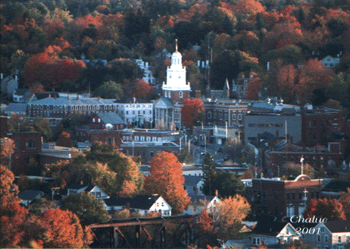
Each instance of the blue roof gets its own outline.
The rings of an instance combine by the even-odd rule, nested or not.
[[[124,124],[124,122],[118,114],[113,112],[105,112],[101,113],[97,113],[97,114],[105,124]]]
[[[27,104],[23,103],[10,103],[6,109],[3,111],[8,112],[26,112]]]
[[[42,99],[33,101],[29,104],[36,105],[67,105],[65,106],[74,105],[98,105],[113,104],[114,99],[91,98],[79,97],[80,98],[74,97],[69,97],[71,98],[63,97],[54,98],[52,97]]]

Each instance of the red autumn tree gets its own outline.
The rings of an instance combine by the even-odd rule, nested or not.
[[[298,74],[297,70],[294,66],[294,65],[289,64],[289,65],[282,66],[276,73],[276,77],[275,81],[277,86],[279,96],[280,96],[288,103],[295,101],[296,91],[296,83]]]
[[[202,117],[205,110],[204,109],[203,102],[198,98],[196,99],[185,99],[184,101],[184,105],[181,109],[181,116],[183,121],[186,126],[192,128],[195,124],[196,122],[200,121]]]
[[[262,86],[263,82],[261,81],[259,77],[254,77],[249,79],[247,89],[245,94],[245,98],[249,99],[258,100],[259,96],[259,91]]]
[[[347,188],[347,192],[341,192],[340,195],[340,202],[341,202],[343,206],[343,210],[346,216],[347,220],[350,220],[350,188]]]
[[[137,191],[138,187],[131,181],[129,181],[125,180],[122,185],[121,188],[121,189],[118,193],[119,196],[122,197],[132,197]]]
[[[317,200],[313,199],[312,198],[306,209],[304,213],[304,217],[309,218],[313,217],[314,216],[321,218],[326,218],[329,220],[346,220],[346,217],[344,212],[342,203],[339,201],[335,199],[327,199],[326,198]]]
[[[152,97],[156,92],[153,86],[149,84],[142,79],[139,79],[135,81],[135,83],[133,91],[133,95],[137,97],[144,98],[148,99]]]
[[[329,69],[324,67],[322,63],[316,59],[311,59],[304,64],[301,68],[299,74],[298,82],[296,92],[297,90],[297,96],[302,103],[306,102],[311,99],[314,90],[319,89],[326,89],[329,85],[329,80],[332,75],[332,71]]]
[[[252,0],[239,0],[235,6],[234,6],[233,10],[235,14],[250,15],[251,15],[265,11],[264,7],[258,1]]]
[[[45,232],[43,237],[44,247],[53,248],[63,247],[68,248],[81,248],[85,245],[91,243],[91,236],[84,234],[84,230],[80,224],[79,218],[75,214],[68,210],[63,211],[59,208],[54,209],[49,209],[45,212],[41,221],[46,231]],[[87,239],[87,241],[83,240]]]
[[[57,145],[67,147],[72,147],[72,140],[70,138],[70,134],[68,132],[62,131],[62,132],[59,137],[57,141]]]
[[[160,194],[169,204],[173,209],[175,213],[180,213],[186,208],[188,204],[190,199],[187,195],[187,191],[183,188],[184,180],[183,174],[182,167],[177,158],[173,153],[163,151],[155,155],[152,159],[150,163],[150,171],[151,175],[145,177],[145,189],[147,193],[152,194]]]

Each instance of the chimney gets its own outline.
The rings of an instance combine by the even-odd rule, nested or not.
[[[201,90],[195,90],[195,98],[201,98]]]
[[[215,196],[218,197],[218,189],[216,189],[215,192]]]
[[[51,98],[51,94],[49,94],[49,98]]]
[[[80,185],[83,185],[84,183],[84,181],[82,179],[80,182]]]
[[[267,62],[267,71],[269,71],[269,66],[270,66],[269,62]]]
[[[19,76],[15,75],[15,80],[18,81],[18,77]]]
[[[259,132],[257,136],[258,143],[260,143],[261,136]]]
[[[136,97],[133,97],[133,103],[136,103]]]
[[[77,101],[79,98],[79,94],[77,94]]]
[[[0,74],[0,79],[3,80],[3,73]]]
[[[70,95],[68,93],[67,97],[68,101],[70,99]]]
[[[98,101],[100,101],[100,96],[98,96]]]

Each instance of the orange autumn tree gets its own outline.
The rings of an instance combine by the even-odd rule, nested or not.
[[[346,217],[344,212],[342,203],[339,201],[335,199],[327,199],[326,198],[317,200],[313,199],[312,198],[306,209],[304,213],[304,217],[306,218],[310,218],[314,216],[320,218],[326,218],[329,220],[346,220]]]
[[[184,101],[184,105],[181,109],[181,116],[185,126],[192,128],[195,124],[197,122],[201,120],[204,112],[205,111],[202,100],[198,98],[196,99],[185,99]]]
[[[158,194],[162,196],[169,204],[172,208],[174,213],[181,213],[188,205],[190,199],[187,195],[187,191],[183,188],[184,180],[183,174],[182,167],[177,158],[173,153],[162,151],[153,157],[150,163],[150,171],[151,175],[145,177],[145,191],[149,194]]]
[[[238,194],[233,197],[229,197],[221,201],[223,202],[218,206],[217,213],[215,216],[214,225],[219,228],[218,230],[218,235],[227,238],[236,234],[237,234],[241,227],[241,223],[243,219],[247,216],[250,210],[250,205],[246,199]]]
[[[53,248],[63,247],[66,248],[81,248],[85,245],[92,243],[92,237],[88,230],[84,230],[80,223],[79,219],[77,215],[68,210],[63,211],[59,208],[54,209],[49,209],[45,212],[41,221],[45,230],[44,236],[43,237],[44,247]]]
[[[68,132],[62,131],[62,132],[59,136],[58,140],[57,141],[57,145],[67,147],[72,147],[72,141],[70,137],[70,134]]]

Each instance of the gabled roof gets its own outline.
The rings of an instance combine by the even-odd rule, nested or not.
[[[21,191],[18,195],[19,198],[23,200],[27,200],[31,201],[35,199],[35,198],[39,198],[45,194],[41,191],[31,190],[23,190],[25,191]]]
[[[327,223],[323,224],[333,233],[346,232],[350,233],[350,220],[347,220],[343,221],[327,221]]]
[[[158,195],[140,195],[135,197],[134,197],[131,202],[130,206],[131,208],[135,208],[139,209],[146,210],[150,209],[151,207],[157,200],[160,196]]]
[[[200,176],[184,175],[185,181],[184,185],[191,186],[195,186],[193,187],[197,186],[197,185],[202,179],[202,177]]]
[[[212,201],[215,196],[211,196],[199,195],[190,195],[188,196],[192,199],[190,199],[190,203],[197,203],[203,201],[208,202]]]
[[[100,117],[102,121],[106,124],[124,124],[123,120],[121,118],[117,113],[111,112],[103,112],[101,113],[97,113],[98,117]]]
[[[159,102],[163,101],[162,102],[167,106],[174,106],[174,104],[170,99],[161,97],[162,98],[159,98],[155,103],[156,106]]]
[[[23,96],[28,93],[29,93],[29,90],[27,89],[15,89],[14,94],[13,92],[14,95]]]
[[[23,103],[11,103],[8,105],[9,106],[5,108],[4,112],[26,112],[27,104]]]
[[[107,206],[126,206],[128,203],[130,206],[130,208],[137,209],[145,210],[149,210],[152,206],[160,197],[159,195],[139,195],[132,198],[126,198],[112,197],[108,199],[104,200]]]
[[[260,220],[252,232],[255,234],[262,234],[274,236],[278,235],[283,228],[285,227],[288,222],[269,221],[268,222],[266,221]]]

